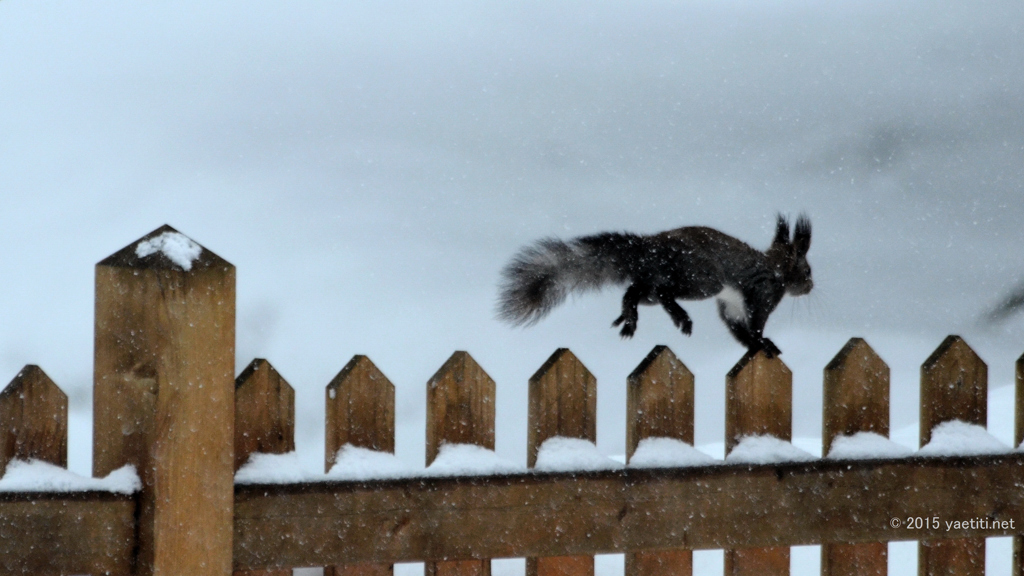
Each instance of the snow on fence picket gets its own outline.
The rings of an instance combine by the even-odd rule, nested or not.
[[[727,574],[789,574],[789,545],[822,543],[822,574],[886,574],[886,541],[920,539],[920,574],[984,574],[984,536],[1015,535],[1015,574],[1022,574],[1021,535],[1024,530],[1024,453],[963,454],[948,438],[982,434],[986,422],[987,368],[961,338],[949,336],[921,367],[921,441],[926,455],[901,456],[886,439],[889,431],[889,370],[865,341],[854,337],[824,369],[823,460],[799,453],[791,447],[792,376],[781,359],[747,354],[726,377],[726,462],[712,462],[693,451],[694,377],[667,347],[657,346],[628,378],[626,468],[591,460],[579,443],[596,439],[596,379],[570,351],[558,349],[529,381],[528,465],[533,471],[496,464],[480,475],[449,458],[455,445],[494,448],[495,383],[467,352],[456,352],[427,383],[427,472],[372,479],[373,470],[338,470],[353,453],[361,458],[394,451],[394,387],[367,357],[356,355],[326,387],[326,470],[338,465],[324,480],[283,483],[233,483],[234,473],[256,453],[285,454],[294,450],[294,391],[267,361],[256,359],[234,380],[234,267],[191,241],[157,238],[177,233],[165,226],[97,264],[94,473],[98,478],[134,464],[143,487],[135,492],[92,484],[77,490],[0,492],[0,574],[220,574],[235,573],[288,574],[292,566],[327,566],[326,575],[388,576],[393,562],[422,560],[430,576],[487,576],[494,557],[526,557],[529,576],[590,576],[596,553],[625,552],[627,576],[690,575],[693,549],[725,548]],[[28,366],[0,395],[0,472],[16,460],[37,459],[64,467],[67,447],[67,398],[38,367]],[[1024,355],[1017,362],[1016,444],[1024,437]],[[951,528],[929,522],[910,532],[893,520],[933,518],[988,521]]]

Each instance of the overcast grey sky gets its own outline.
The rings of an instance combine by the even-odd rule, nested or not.
[[[980,326],[977,318],[1024,278],[1024,8],[1019,1],[569,2],[202,2],[152,3],[2,0],[0,15],[0,378],[11,378],[25,363],[39,363],[72,397],[72,410],[87,421],[91,378],[93,264],[166,222],[238,266],[238,370],[254,356],[267,357],[298,390],[300,447],[315,461],[322,453],[322,388],[354,353],[367,353],[399,389],[399,455],[422,461],[423,384],[455,349],[468,350],[499,384],[498,451],[519,460],[525,452],[526,378],[559,346],[569,346],[599,378],[599,446],[608,453],[622,452],[624,378],[655,344],[667,343],[698,376],[698,441],[721,440],[723,374],[742,354],[706,302],[686,305],[696,321],[693,338],[677,334],[661,310],[643,309],[636,339],[624,343],[610,327],[621,295],[614,290],[570,302],[532,329],[514,331],[493,319],[498,271],[519,246],[543,236],[571,236],[606,230],[656,231],[693,224],[713,225],[760,248],[768,245],[776,212],[811,215],[816,289],[810,298],[782,305],[767,327],[796,376],[796,433],[813,436],[820,427],[820,370],[850,336],[864,336],[893,367],[895,424],[914,421],[917,367],[948,333],[962,333],[989,363],[993,384],[1009,384],[1013,360],[1024,348],[1024,317],[993,327]],[[88,440],[72,438],[72,465],[88,465]]]

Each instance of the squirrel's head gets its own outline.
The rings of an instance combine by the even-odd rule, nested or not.
[[[778,215],[776,233],[771,246],[767,252],[767,256],[777,272],[781,274],[784,282],[786,294],[797,296],[808,294],[813,287],[813,282],[811,268],[806,257],[809,250],[811,239],[811,224],[809,218],[803,214],[798,217],[793,230],[791,241],[788,219],[782,215]]]

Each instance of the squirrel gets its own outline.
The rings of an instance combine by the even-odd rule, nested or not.
[[[770,247],[762,252],[731,236],[709,227],[685,227],[652,235],[605,232],[564,241],[556,238],[546,238],[522,249],[503,270],[497,316],[513,325],[533,325],[566,299],[568,294],[598,290],[607,285],[628,285],[622,300],[622,314],[612,323],[612,327],[622,326],[620,333],[623,338],[631,338],[636,330],[639,304],[662,306],[676,326],[687,336],[692,333],[692,320],[676,300],[699,300],[716,297],[719,315],[733,336],[752,353],[762,350],[770,358],[782,353],[763,333],[766,322],[785,294],[796,296],[808,294],[813,286],[811,268],[806,258],[811,242],[811,222],[804,214],[795,223],[791,240],[788,220],[779,214],[774,238]]]

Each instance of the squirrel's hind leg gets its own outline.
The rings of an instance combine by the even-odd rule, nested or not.
[[[638,308],[639,302],[647,297],[649,290],[644,286],[637,284],[632,284],[626,291],[622,300],[622,313],[612,324],[613,328],[622,324],[620,332],[621,337],[626,338],[631,338],[634,334],[636,330],[638,318]]]
[[[773,358],[776,356],[781,355],[781,351],[770,339],[766,338],[761,338],[758,344],[758,349],[764,351],[765,355],[769,358]]]
[[[686,335],[691,335],[693,323],[687,312],[682,308],[672,296],[665,294],[658,294],[659,301],[672,320],[675,326],[680,329]]]

